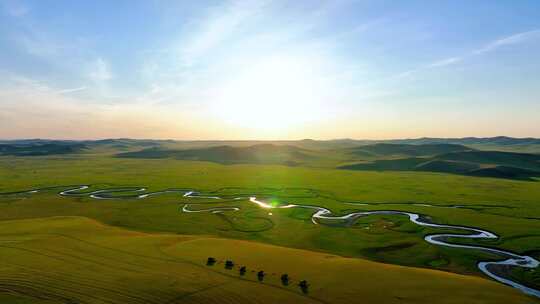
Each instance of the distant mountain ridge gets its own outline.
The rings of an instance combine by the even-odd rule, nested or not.
[[[528,138],[518,138],[503,136],[497,136],[495,137],[475,137],[453,138],[431,138],[427,137],[415,139],[402,139],[390,140],[390,142],[397,143],[421,144],[432,143],[446,143],[467,145],[476,144],[483,144],[506,145],[527,145],[531,144],[540,145],[540,138],[526,137]]]
[[[438,139],[428,138],[409,140],[396,140],[400,142],[359,141],[346,139],[326,141],[307,140],[293,141],[184,141],[162,140],[110,139],[90,141],[52,140],[32,139],[28,140],[0,141],[0,157],[27,157],[76,154],[101,155],[108,157],[148,159],[170,159],[213,162],[226,165],[237,164],[268,164],[346,169],[350,170],[397,171],[412,171],[435,172],[477,176],[531,180],[540,176],[540,145],[536,145],[537,139],[517,139],[506,137],[487,138]]]
[[[408,157],[393,159],[380,159],[369,162],[363,162],[341,166],[340,169],[357,170],[382,171],[421,171],[447,173],[476,176],[517,179],[530,180],[534,177],[540,177],[540,155],[536,154],[494,151],[479,151],[471,150],[449,152],[426,157]],[[421,145],[409,145],[411,147],[421,147]]]
[[[394,155],[421,156],[432,155],[453,152],[469,151],[473,149],[462,145],[442,143],[414,145],[408,144],[378,143],[377,144],[367,145],[356,147],[351,149],[353,154],[368,155],[370,154],[375,155],[385,155],[383,156]]]
[[[234,143],[249,142],[256,144],[262,144],[266,143],[281,144],[317,145],[338,146],[342,147],[347,146],[365,145],[378,143],[411,144],[458,144],[462,145],[481,144],[508,145],[540,145],[540,138],[527,137],[525,138],[519,138],[504,136],[498,136],[494,137],[474,137],[452,138],[446,138],[428,137],[404,139],[371,140],[365,139],[351,139],[347,138],[341,139],[317,140],[310,139],[294,140],[193,140],[150,139],[115,138],[94,140],[63,140],[41,139],[26,139],[0,140],[0,144],[26,144],[56,142],[73,142],[93,144],[93,143],[100,144],[120,142],[147,142],[160,143],[164,142],[193,143],[221,143],[221,145],[230,145]]]
[[[151,148],[133,152],[119,153],[116,157],[127,158],[171,158],[185,160],[207,161],[225,164],[246,163],[279,164],[292,165],[296,165],[301,162],[314,157],[307,150],[293,146],[287,146],[268,144],[259,144],[246,147],[235,147],[224,145],[204,148],[181,150],[166,150],[158,148]]]
[[[86,145],[80,143],[66,142],[35,142],[31,143],[7,144],[0,144],[0,155],[15,156],[44,156],[48,155],[69,154],[77,153],[85,149],[88,149]]]

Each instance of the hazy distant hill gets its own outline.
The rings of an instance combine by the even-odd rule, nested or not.
[[[512,138],[506,137],[446,139],[429,138],[380,141],[341,139],[322,141],[309,139],[294,141],[207,141],[143,140],[122,138],[118,139],[90,140],[80,141],[35,139],[0,141],[0,156],[37,156],[84,153],[85,154],[147,159],[152,158],[164,158],[206,161],[224,164],[279,164],[293,166],[305,166],[359,170],[385,170],[441,172],[464,175],[527,179],[538,176],[540,171],[540,140],[532,138]],[[524,151],[534,153],[520,153]]]
[[[418,156],[424,156],[433,155],[451,152],[459,152],[473,150],[470,148],[462,145],[452,144],[424,144],[420,145],[400,144],[378,143],[380,144],[367,145],[358,147],[351,149],[352,153],[358,155],[386,156],[393,155]]]
[[[523,168],[528,169],[536,169],[540,170],[540,154],[517,153],[496,151],[469,151],[467,152],[459,152],[443,154],[438,156],[439,159],[454,161],[475,163],[482,164],[489,164]]]
[[[126,138],[95,140],[80,140],[82,141],[68,140],[26,139],[16,140],[0,140],[0,144],[17,145],[25,145],[55,143],[78,143],[83,144],[90,148],[108,148],[129,149],[139,147],[162,147],[168,149],[175,149],[179,150],[214,147],[219,146],[244,147],[263,144],[270,144],[284,146],[293,146],[310,150],[329,150],[353,148],[362,150],[362,146],[375,146],[378,144],[385,144],[422,145],[421,149],[430,149],[425,145],[433,145],[432,149],[437,149],[437,145],[442,145],[441,149],[452,148],[462,149],[462,147],[453,147],[450,145],[465,146],[472,148],[486,150],[498,150],[514,152],[536,152],[540,153],[540,139],[536,138],[514,138],[502,136],[497,137],[483,138],[470,137],[460,138],[424,138],[410,139],[376,140],[337,139],[327,140],[314,140],[310,139],[296,140],[259,141],[249,140],[167,140],[141,139],[132,139]],[[441,153],[446,151],[436,151],[434,152]],[[369,154],[369,151],[363,151]],[[362,154],[361,150],[358,155]],[[424,152],[428,154],[432,152]]]
[[[80,152],[82,150],[87,148],[84,144],[68,142],[47,142],[33,141],[35,142],[30,142],[11,144],[0,144],[0,155],[21,156],[39,156],[61,154],[68,154]]]
[[[477,176],[519,179],[527,179],[540,176],[540,155],[536,154],[506,152],[496,151],[477,151],[473,150],[459,151],[438,154],[427,157],[419,157],[426,155],[421,153],[433,152],[437,149],[427,148],[422,145],[400,145],[385,144],[382,149],[379,145],[370,151],[387,153],[398,152],[404,155],[416,155],[417,157],[408,157],[393,159],[382,159],[342,166],[338,167],[341,169],[358,170],[403,171],[418,171],[439,172]],[[458,149],[459,145],[454,148]]]
[[[496,137],[479,138],[477,137],[451,138],[429,138],[429,137],[414,139],[404,139],[390,140],[394,143],[417,144],[447,143],[469,145],[485,144],[496,145],[532,145],[530,144],[540,145],[540,138],[517,138],[502,136],[498,136]]]
[[[314,158],[311,151],[293,146],[282,146],[270,144],[260,144],[246,147],[221,146],[197,149],[177,150],[171,150],[156,148],[145,149],[141,151],[122,153],[118,154],[117,157],[132,158],[170,158],[186,160],[190,160],[207,161],[225,164],[242,163],[253,163],[276,164],[296,165],[304,161]]]

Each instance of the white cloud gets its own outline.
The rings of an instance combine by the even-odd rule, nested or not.
[[[449,58],[437,61],[429,65],[429,67],[442,67],[457,63],[463,60],[463,58],[461,57],[451,57]]]
[[[92,99],[85,99],[65,93],[83,89],[83,87],[61,90],[45,85],[39,81],[23,77],[13,77],[9,83],[0,84],[0,138],[27,138],[31,137],[72,139],[122,137],[145,138],[189,138],[197,137],[202,138],[216,136],[221,128],[216,127],[206,130],[204,126],[212,123],[194,118],[193,114],[174,107],[158,107],[142,102],[136,102],[112,104],[104,104]]]
[[[18,33],[15,39],[25,52],[32,55],[47,59],[57,57],[66,47],[60,43],[48,36],[43,32],[31,29],[27,29],[29,30],[25,33]]]
[[[94,60],[94,61],[90,63],[88,76],[92,81],[97,82],[103,82],[111,79],[113,76],[111,72],[110,68],[107,62],[102,58],[98,58]]]
[[[525,32],[514,34],[494,41],[477,50],[473,51],[473,54],[480,54],[495,50],[501,47],[521,43],[527,41],[531,39],[540,38],[540,29],[535,29],[537,30],[533,30]]]
[[[179,37],[170,39],[173,43],[151,50],[141,51],[141,60],[140,75],[147,84],[147,92],[143,92],[138,99],[143,100],[151,100],[162,103],[195,103],[206,106],[215,101],[217,92],[231,79],[236,77],[251,66],[257,66],[269,59],[283,56],[301,58],[323,58],[330,74],[318,75],[310,75],[316,77],[343,77],[360,64],[343,63],[332,53],[337,46],[336,39],[343,38],[340,34],[323,37],[314,37],[311,32],[331,21],[331,13],[339,4],[327,1],[325,5],[315,5],[316,10],[308,10],[293,18],[275,15],[277,9],[283,9],[281,3],[275,6],[269,1],[232,1],[208,10],[205,17],[189,24]],[[381,22],[377,20],[356,28],[350,34],[357,34]],[[325,85],[332,86],[338,81],[327,81]],[[154,90],[157,83],[160,91]],[[275,18],[284,18],[281,22]]]
[[[62,94],[67,94],[81,91],[86,90],[86,87],[84,86],[79,87],[66,89],[64,89],[58,90],[57,93]]]
[[[247,20],[257,15],[268,1],[235,1],[230,2],[225,5],[214,8],[209,15],[199,26],[199,30],[196,30],[194,35],[186,42],[182,42],[179,46],[182,59],[187,66],[192,65],[199,57],[204,55],[209,51],[222,43],[236,31],[241,28],[241,25]]]
[[[429,64],[425,65],[403,72],[397,74],[397,75],[390,77],[390,79],[394,79],[405,78],[417,73],[431,69],[436,68],[440,68],[455,64],[461,62],[470,57],[483,54],[487,52],[493,51],[499,48],[504,46],[517,44],[522,43],[535,38],[540,38],[540,29],[514,34],[510,36],[495,40],[489,43],[483,47],[472,51],[470,53],[463,56],[457,56],[439,60]]]

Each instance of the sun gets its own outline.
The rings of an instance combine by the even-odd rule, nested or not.
[[[305,123],[323,118],[322,103],[321,85],[316,67],[309,62],[301,58],[289,57],[270,57],[246,69],[228,81],[219,92],[214,110],[220,119],[231,125],[256,130],[267,135],[279,135]]]

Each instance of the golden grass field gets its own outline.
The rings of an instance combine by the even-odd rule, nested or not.
[[[212,237],[136,232],[106,225],[84,217],[51,217],[36,219],[1,221],[0,229],[0,303],[299,303],[451,303],[531,303],[531,298],[512,288],[475,276],[466,276],[433,270],[391,265],[321,253],[262,244],[253,242]],[[296,284],[302,279],[307,279],[310,285],[308,294],[303,294]],[[290,286],[282,286],[280,279],[281,273],[288,273],[291,278]],[[231,258],[236,264],[233,270],[225,270],[223,262]],[[263,270],[267,273],[263,282],[259,282],[254,271]],[[217,258],[218,263],[212,266],[205,266],[208,255]],[[242,278],[237,270],[240,265],[246,266],[248,271]]]

